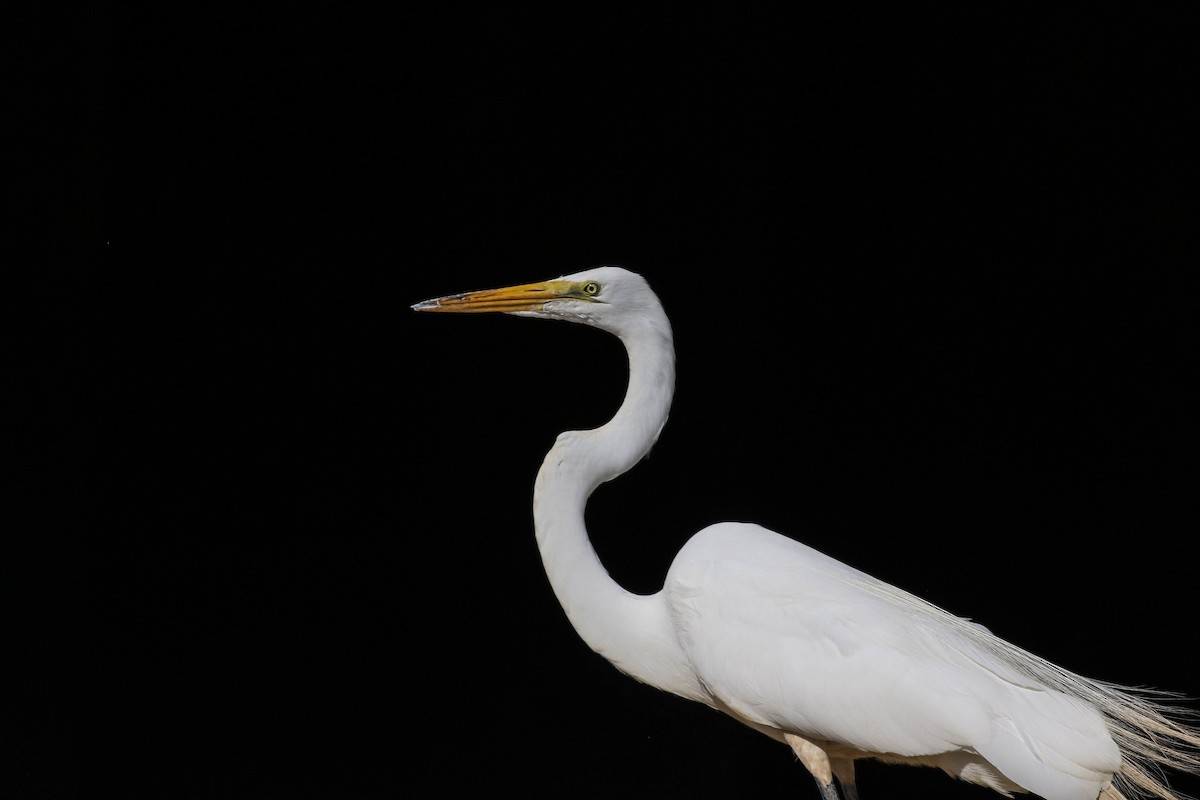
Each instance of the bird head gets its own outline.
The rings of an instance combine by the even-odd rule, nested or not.
[[[643,277],[620,267],[604,266],[541,282],[524,284],[501,288],[461,293],[424,301],[411,306],[416,311],[451,313],[477,313],[498,312],[521,316],[565,320],[598,327],[619,335],[629,329],[635,318],[665,320],[661,305]]]

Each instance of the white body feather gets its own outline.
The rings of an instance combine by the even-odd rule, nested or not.
[[[660,599],[669,605],[683,651],[717,706],[768,734],[793,732],[824,746],[832,757],[875,757],[941,766],[953,775],[1006,792],[1021,787],[1046,797],[1094,800],[1120,766],[1120,754],[1096,708],[1041,684],[992,653],[990,633],[793,540],[751,524],[723,523],[701,531],[683,547],[671,567]]]

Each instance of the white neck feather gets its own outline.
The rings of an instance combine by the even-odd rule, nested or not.
[[[674,388],[674,347],[669,323],[664,315],[621,335],[629,356],[630,377],[625,399],[615,416],[605,425],[590,431],[572,431],[561,433],[540,468],[535,486],[534,515],[537,541],[549,581],[570,622],[587,644],[624,672],[640,681],[679,693],[679,687],[695,683],[694,699],[705,699],[676,641],[661,595],[640,596],[627,591],[610,577],[589,541],[584,518],[587,499],[599,485],[629,470],[651,449],[668,417]]]

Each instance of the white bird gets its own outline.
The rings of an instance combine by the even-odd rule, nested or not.
[[[415,304],[414,310],[440,312],[498,312],[588,324],[618,336],[628,352],[630,374],[624,402],[610,421],[595,430],[562,432],[548,453],[536,477],[534,504],[536,538],[549,581],[573,627],[590,647],[623,672],[646,684],[711,707],[787,745],[815,778],[824,800],[839,800],[834,778],[847,800],[856,800],[854,761],[862,758],[933,767],[1004,794],[1028,791],[1051,800],[1115,800],[1139,797],[1178,798],[1162,776],[1163,766],[1197,773],[1200,734],[1181,720],[1182,711],[1161,704],[1162,695],[1082,678],[991,634],[988,630],[780,534],[753,524],[723,522],[696,532],[673,559],[661,591],[648,595],[631,594],[609,576],[589,540],[583,515],[588,498],[601,483],[623,474],[649,452],[667,420],[674,389],[675,355],[671,325],[657,296],[642,277],[619,267],[606,266],[538,283],[452,295]]]

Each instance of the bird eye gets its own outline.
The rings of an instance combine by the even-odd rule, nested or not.
[[[598,283],[594,282],[589,282],[583,285],[582,289],[585,294],[590,296],[594,296],[599,293],[600,287]]]

